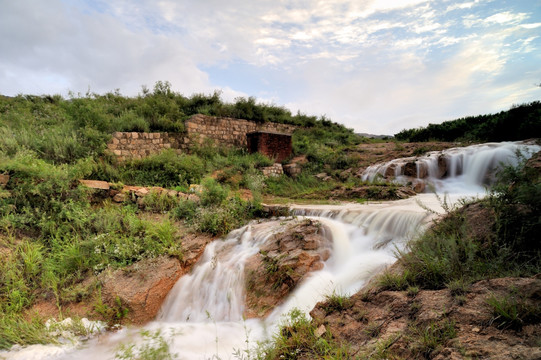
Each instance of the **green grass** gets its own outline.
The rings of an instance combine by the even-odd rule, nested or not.
[[[265,359],[296,359],[300,358],[323,359],[347,359],[351,358],[350,351],[347,345],[337,342],[328,331],[320,335],[318,335],[315,325],[300,310],[294,309],[288,315],[288,319],[282,324],[280,328],[274,336],[271,344],[262,350],[260,358]]]
[[[500,329],[509,329],[521,330],[524,325],[534,323],[538,323],[541,319],[541,305],[528,303],[523,300],[518,294],[515,293],[504,297],[499,297],[494,295],[487,299],[487,303],[493,314],[493,318],[491,319],[491,323]]]

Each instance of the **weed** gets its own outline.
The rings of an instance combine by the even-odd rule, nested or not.
[[[516,294],[512,294],[504,297],[497,297],[494,295],[487,299],[487,303],[492,310],[493,316],[491,320],[491,324],[495,324],[497,328],[504,329],[509,328],[519,330],[526,324],[531,323],[535,323],[541,319],[541,306],[538,304],[535,305],[529,304],[523,300]]]
[[[406,290],[407,290],[407,295],[410,297],[415,297],[419,292],[419,287],[415,286],[408,286]]]
[[[128,360],[134,359],[139,360],[171,360],[177,358],[179,354],[171,353],[170,348],[170,344],[162,334],[160,330],[154,331],[141,330],[140,333],[143,342],[140,344],[123,344],[118,347],[115,354],[115,359]]]
[[[406,270],[400,273],[387,271],[378,277],[377,282],[380,287],[384,290],[398,290],[398,291],[407,289],[409,285],[411,280],[411,276],[409,271]]]
[[[424,326],[419,325],[410,327],[411,337],[411,349],[413,353],[427,357],[435,350],[445,346],[447,341],[456,337],[455,323],[447,318],[437,322],[431,322]]]
[[[310,358],[345,359],[350,358],[349,349],[346,345],[338,343],[327,330],[322,336],[317,336],[316,327],[307,318],[305,314],[298,309],[294,309],[288,315],[289,319],[283,323],[277,333],[274,335],[272,343],[264,349],[262,358],[267,359],[287,359]]]
[[[326,296],[325,301],[323,307],[326,313],[329,314],[333,312],[338,312],[349,309],[354,305],[353,300],[349,296],[340,294],[335,291],[331,294]]]
[[[373,337],[377,337],[380,333],[384,324],[384,322],[379,322],[371,321],[366,325],[364,329],[364,333],[373,338]]]

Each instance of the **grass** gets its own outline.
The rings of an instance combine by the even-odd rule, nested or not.
[[[126,360],[172,360],[178,358],[178,354],[170,352],[170,344],[160,330],[154,331],[141,330],[140,334],[143,340],[141,344],[123,344],[118,347],[115,355],[115,359]]]
[[[333,293],[325,297],[325,303],[323,307],[326,313],[329,314],[333,312],[338,312],[346,310],[350,308],[354,305],[352,300],[349,296],[337,293],[335,290]]]
[[[491,323],[500,329],[508,329],[521,330],[524,325],[541,322],[541,305],[528,303],[522,299],[517,293],[502,297],[494,295],[487,299],[487,303],[491,310],[492,310],[493,316]]]
[[[333,339],[332,335],[327,330],[323,335],[318,335],[317,329],[313,323],[308,319],[304,313],[297,309],[294,309],[288,314],[288,318],[274,335],[272,343],[263,349],[261,359],[297,359],[301,358],[322,359],[347,359],[351,358],[348,346],[340,343]]]
[[[428,358],[435,351],[440,349],[447,344],[448,341],[456,337],[457,335],[454,322],[446,318],[439,321],[432,321],[425,325],[418,325],[411,328],[409,338],[411,345],[411,351],[418,356],[422,356]]]

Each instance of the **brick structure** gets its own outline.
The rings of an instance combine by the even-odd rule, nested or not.
[[[185,121],[185,125],[188,137],[192,139],[199,138],[199,142],[203,142],[205,138],[213,139],[216,143],[229,146],[246,147],[247,143],[246,134],[257,131],[276,132],[290,134],[297,128],[296,126],[269,122],[261,123],[239,119],[220,117],[215,117],[198,114]]]
[[[259,131],[247,133],[247,146],[250,153],[259,152],[271,158],[275,158],[275,162],[280,162],[286,159],[291,155],[292,149],[292,142],[291,135],[282,133]]]
[[[198,114],[193,116],[185,122],[186,133],[181,134],[171,133],[149,133],[127,132],[115,132],[111,140],[107,145],[110,152],[117,156],[119,160],[140,159],[152,154],[156,154],[166,149],[175,149],[179,153],[188,151],[191,144],[196,143],[202,144],[208,138],[218,145],[247,147],[247,134],[252,132],[287,133],[291,134],[297,127],[292,125],[274,123],[268,122],[259,124],[255,122],[239,119],[215,117]]]

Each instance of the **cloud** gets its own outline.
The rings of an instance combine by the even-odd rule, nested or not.
[[[499,1],[482,0],[455,2],[451,1],[411,0],[396,1],[386,0],[317,0],[309,2],[293,0],[228,1],[152,0],[129,1],[81,0],[77,2],[20,0],[4,3],[0,15],[0,94],[30,93],[84,92],[88,89],[99,93],[119,88],[123,94],[135,95],[143,84],[151,87],[158,80],[170,80],[174,89],[188,95],[197,92],[211,93],[217,86],[223,90],[225,99],[253,95],[311,114],[326,114],[335,120],[365,132],[393,133],[407,126],[418,126],[429,121],[439,121],[469,112],[480,113],[485,109],[503,108],[520,98],[534,99],[536,90],[521,90],[521,86],[541,79],[538,29],[541,25],[533,20],[539,13],[523,11],[525,7]],[[515,0],[523,5],[527,0]]]

